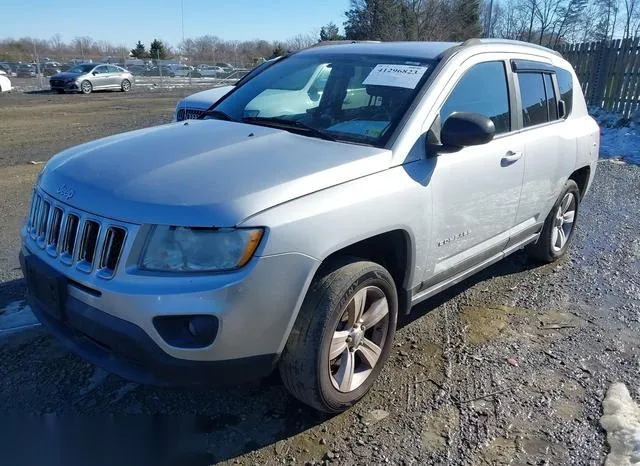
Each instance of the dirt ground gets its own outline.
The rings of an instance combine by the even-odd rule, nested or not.
[[[595,184],[581,207],[578,232],[568,257],[556,264],[539,267],[520,252],[416,308],[401,324],[390,360],[371,393],[355,408],[335,418],[317,414],[290,397],[276,376],[249,385],[201,390],[162,389],[138,385],[107,374],[69,353],[42,329],[33,329],[0,340],[0,410],[18,415],[79,413],[88,417],[109,413],[131,415],[130,420],[178,418],[192,424],[188,435],[172,437],[164,447],[193,459],[174,464],[209,464],[219,462],[246,464],[602,464],[608,449],[599,421],[604,393],[613,380],[626,383],[635,399],[640,399],[640,215],[640,167],[601,162]],[[139,93],[60,96],[41,94],[17,94],[0,99],[0,217],[0,311],[23,306],[24,283],[17,268],[18,230],[39,165],[29,165],[30,160],[45,160],[59,149],[97,137],[169,120],[178,95]]]

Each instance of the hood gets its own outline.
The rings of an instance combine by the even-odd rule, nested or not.
[[[215,103],[234,88],[234,86],[223,86],[199,92],[189,96],[180,101],[177,106],[177,109],[185,108],[205,110]]]
[[[69,79],[73,78],[74,79],[81,75],[86,73],[78,73],[64,72],[60,72],[52,76],[52,78],[59,79]]]
[[[191,226],[234,226],[253,214],[293,199],[388,168],[392,151],[372,147],[321,140],[276,129],[218,120],[191,120],[186,124],[182,122],[149,128],[101,139],[63,151],[48,162],[39,180],[41,188],[56,198],[58,192],[64,192],[67,198],[59,200],[77,208],[98,215],[133,223],[167,224]]]

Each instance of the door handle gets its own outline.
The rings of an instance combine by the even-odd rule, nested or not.
[[[502,166],[510,165],[510,164],[514,163],[520,159],[523,155],[523,152],[520,151],[516,152],[512,151],[508,151],[505,155],[506,156],[502,157],[501,162]]]

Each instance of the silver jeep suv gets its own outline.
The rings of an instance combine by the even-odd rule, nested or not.
[[[572,239],[580,203],[595,175],[600,130],[588,113],[575,73],[561,55],[537,46],[499,40],[471,40],[464,43],[365,43],[315,47],[284,58],[227,94],[200,118],[113,136],[69,149],[51,158],[37,180],[30,212],[22,230],[21,261],[28,285],[28,298],[37,317],[74,352],[114,373],[144,383],[179,385],[229,381],[264,376],[277,367],[287,388],[296,398],[320,410],[337,413],[353,405],[370,389],[388,357],[400,313],[523,247],[539,262],[552,262],[565,254]],[[303,88],[320,67],[330,70],[321,86],[294,99],[273,99]]]

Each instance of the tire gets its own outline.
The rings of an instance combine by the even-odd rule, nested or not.
[[[56,89],[56,93],[59,94],[63,94],[65,93],[64,89]]]
[[[554,205],[546,219],[541,233],[537,242],[526,247],[527,254],[535,260],[544,263],[551,263],[561,258],[566,253],[573,238],[578,217],[580,198],[580,192],[576,183],[572,180],[568,180],[565,185],[558,199]]]
[[[93,90],[93,88],[91,82],[87,80],[85,80],[81,82],[80,87],[80,91],[84,94],[90,94]]]
[[[300,401],[320,411],[331,413],[339,413],[353,406],[369,391],[384,366],[392,346],[397,322],[398,300],[394,281],[386,269],[375,263],[355,260],[344,261],[325,268],[313,281],[303,303],[279,362],[280,375],[289,392]],[[362,319],[356,319],[357,303],[363,303],[360,307]],[[372,324],[363,328],[360,324],[368,321]],[[350,372],[351,378],[344,375]]]
[[[129,80],[125,79],[124,79],[121,84],[121,88],[122,92],[129,92],[131,89],[131,83]]]

